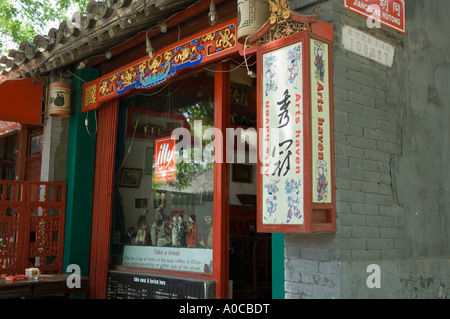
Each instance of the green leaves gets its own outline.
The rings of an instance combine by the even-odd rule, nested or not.
[[[78,11],[84,12],[87,4],[90,0],[0,0],[0,33],[1,37],[0,48],[1,54],[5,54],[5,52],[17,47],[23,41],[31,42],[36,34],[46,35],[50,24],[58,25],[63,21],[71,18],[71,12]]]

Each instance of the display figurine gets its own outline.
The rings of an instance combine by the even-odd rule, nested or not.
[[[157,234],[157,246],[163,247],[161,246],[167,246],[168,244],[166,226],[165,228],[165,223],[162,223],[164,224],[160,227],[159,228]]]
[[[169,246],[172,242],[170,225],[170,221],[167,220],[167,215],[166,217],[163,210],[160,206],[157,210],[157,219],[158,221],[156,231],[156,235],[157,239],[156,246]]]
[[[156,219],[152,224],[150,230],[151,245],[154,246],[156,246],[157,240],[157,226]]]
[[[128,230],[128,234],[129,242],[132,246],[133,245],[135,244],[136,236],[136,230],[135,232],[134,227],[130,227]]]
[[[178,214],[177,219],[178,217],[178,242],[179,246],[185,247],[186,245],[186,240],[187,228],[186,224],[184,220],[184,213],[183,211],[179,211]]]
[[[209,227],[206,231],[207,236],[208,234],[206,245],[208,248],[212,248],[213,246],[213,217],[209,215],[204,218],[206,223]]]
[[[157,246],[158,240],[158,234],[162,224],[163,218],[163,212],[161,207],[156,208],[155,219],[151,226],[150,233],[151,241],[153,246]]]
[[[188,230],[189,236],[187,247],[192,248],[204,246],[204,243],[201,237],[196,220],[196,216],[192,214],[189,218]]]
[[[172,214],[172,220],[170,226],[172,233],[172,246],[179,246],[179,239],[178,235],[179,229],[178,223],[179,223],[178,217],[178,213],[177,211],[173,211]]]
[[[138,219],[138,228],[136,236],[135,244],[138,245],[146,245],[149,243],[148,228],[149,228],[146,217],[147,216],[149,211],[147,207],[146,206],[144,210],[141,214]]]

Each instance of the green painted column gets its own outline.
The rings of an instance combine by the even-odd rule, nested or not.
[[[63,268],[63,272],[72,272],[67,270],[67,267],[72,264],[78,265],[81,271],[81,275],[88,276],[89,272],[89,264],[91,237],[93,196],[96,140],[96,136],[89,135],[85,126],[86,113],[81,112],[82,98],[82,89],[84,83],[98,78],[99,74],[97,69],[74,70],[72,78],[71,99],[71,114],[69,126],[67,163],[67,175],[66,218],[64,252]],[[96,129],[96,125],[93,111],[88,113],[89,119],[89,130],[92,134]]]
[[[272,236],[272,299],[285,299],[285,286],[284,288],[285,280],[285,275],[284,277],[285,270],[284,265],[285,261],[285,257],[284,253],[285,249],[284,244],[284,234],[278,233],[273,233]]]

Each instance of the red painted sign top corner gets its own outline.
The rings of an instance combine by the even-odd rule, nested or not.
[[[404,34],[406,33],[405,0],[344,0],[344,7],[349,10],[366,17],[373,19],[390,28]]]

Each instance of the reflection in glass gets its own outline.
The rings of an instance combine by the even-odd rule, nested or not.
[[[119,111],[118,136],[116,148],[116,176],[113,218],[113,240],[111,252],[112,264],[132,267],[204,273],[212,273],[212,243],[214,172],[214,136],[210,137],[209,131],[214,125],[214,79],[212,73],[204,71],[172,82],[147,93],[138,95],[121,102]],[[118,182],[122,168],[143,170],[139,187],[122,187]],[[136,206],[136,199],[145,204]]]

